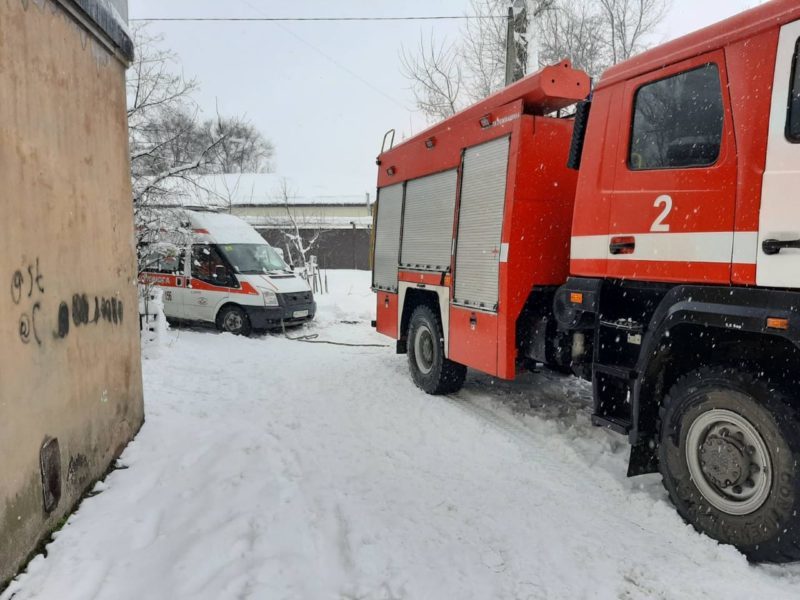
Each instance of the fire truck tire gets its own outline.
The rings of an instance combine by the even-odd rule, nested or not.
[[[445,358],[443,334],[439,317],[433,309],[424,304],[416,308],[412,314],[409,325],[407,354],[412,378],[417,386],[427,393],[436,395],[453,393],[462,388],[466,375],[466,367]]]
[[[230,304],[223,307],[220,311],[217,317],[217,326],[220,331],[231,333],[235,335],[249,336],[252,331],[251,321],[245,311],[241,307]]]
[[[752,561],[786,562],[800,560],[800,423],[797,410],[790,403],[789,396],[746,373],[733,368],[707,367],[690,373],[682,378],[670,389],[661,412],[659,462],[665,488],[683,519],[699,531],[721,542],[734,545]]]

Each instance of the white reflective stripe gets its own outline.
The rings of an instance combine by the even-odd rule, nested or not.
[[[576,259],[600,259],[646,261],[722,263],[755,264],[756,258],[757,232],[693,232],[689,233],[616,233],[612,235],[577,236],[571,237],[571,258]],[[635,241],[635,251],[630,254],[611,255],[609,249],[611,239],[618,237],[633,237]]]
[[[571,238],[571,258],[576,259],[606,259],[609,251],[609,235],[594,235],[592,236],[575,236]]]
[[[738,232],[734,232],[733,253],[733,263],[738,264],[756,264],[758,251],[758,232]]]
[[[508,262],[508,256],[509,244],[507,243],[501,243],[500,252],[500,259],[499,259],[501,263],[505,263]]]

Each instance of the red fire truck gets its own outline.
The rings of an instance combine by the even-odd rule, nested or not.
[[[800,65],[800,4],[795,0],[774,1],[644,53],[607,71],[591,91],[588,77],[565,62],[533,74],[380,155],[373,278],[377,299],[377,330],[397,340],[397,352],[407,353],[413,381],[427,393],[451,393],[462,387],[467,366],[504,379],[513,379],[518,367],[540,362],[591,380],[594,399],[593,423],[628,436],[631,446],[628,475],[660,471],[670,497],[685,521],[721,542],[734,544],[753,560],[800,560],[800,397]]]

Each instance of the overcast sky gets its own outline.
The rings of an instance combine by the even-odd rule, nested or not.
[[[318,23],[222,22],[153,22],[150,29],[164,36],[164,45],[178,54],[185,74],[196,78],[202,84],[198,99],[202,111],[213,117],[217,107],[226,115],[246,115],[274,144],[276,148],[275,171],[288,177],[299,194],[349,195],[374,192],[376,174],[374,162],[384,131],[393,127],[404,134],[421,130],[426,123],[414,110],[413,96],[399,70],[398,54],[402,44],[414,46],[421,34],[456,38],[460,25],[457,21],[413,22],[326,22]],[[130,0],[129,18],[185,17],[362,16],[463,15],[469,0],[297,0],[293,2],[267,0]],[[757,0],[675,0],[657,38],[667,41],[757,4]]]

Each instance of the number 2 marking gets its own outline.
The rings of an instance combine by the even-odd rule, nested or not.
[[[669,224],[663,223],[671,212],[673,205],[673,201],[670,195],[660,195],[655,201],[653,206],[657,208],[663,205],[664,208],[660,215],[656,218],[651,227],[650,232],[668,232],[670,228]]]

